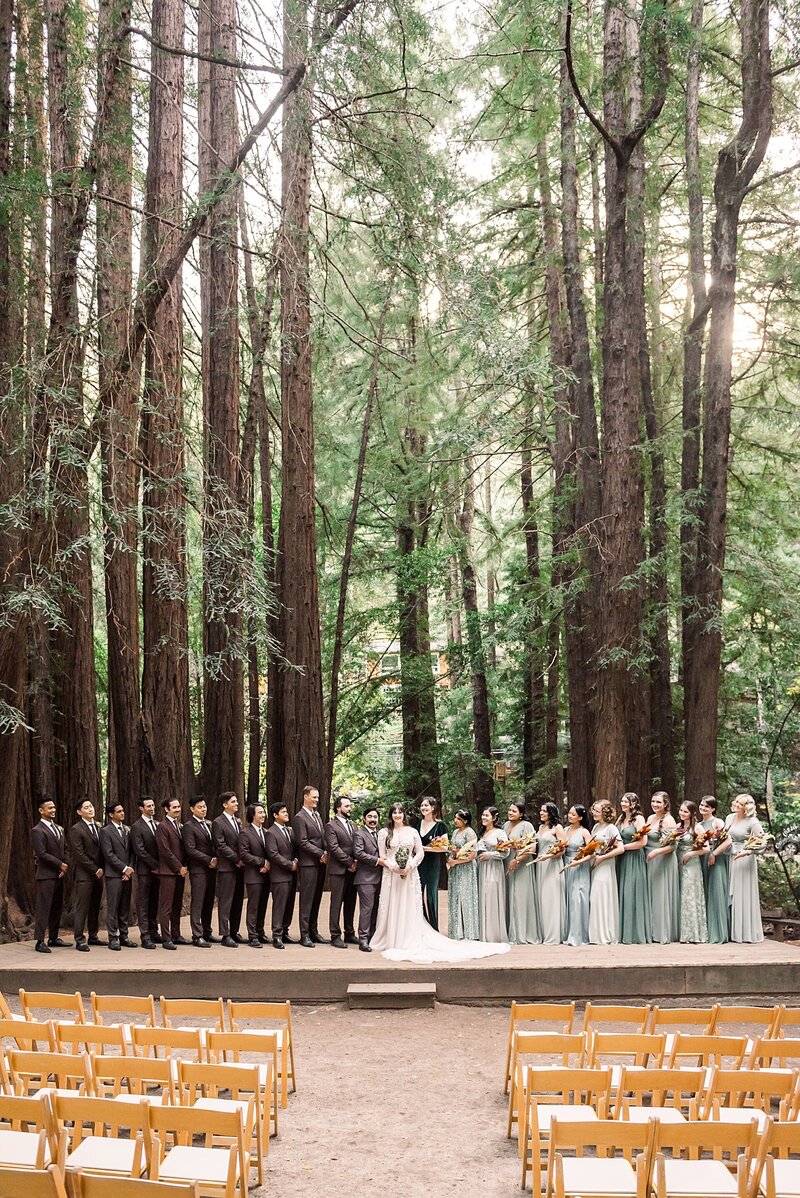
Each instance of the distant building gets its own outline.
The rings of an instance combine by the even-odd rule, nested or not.
[[[399,641],[386,639],[373,641],[367,648],[366,674],[369,679],[379,678],[383,688],[399,688],[401,668]],[[439,686],[450,687],[448,655],[444,646],[435,646],[431,651],[431,671]]]

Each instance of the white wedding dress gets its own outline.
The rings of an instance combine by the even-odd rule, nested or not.
[[[385,958],[394,961],[407,961],[420,964],[455,963],[489,956],[509,951],[509,945],[465,940],[452,940],[433,929],[424,918],[418,868],[425,855],[418,831],[404,827],[392,833],[392,846],[387,850],[388,829],[382,829],[378,835],[379,855],[387,860],[389,866],[384,870],[380,893],[376,930],[370,944],[373,950],[381,951]],[[408,876],[401,877],[394,853],[401,845],[409,849]]]

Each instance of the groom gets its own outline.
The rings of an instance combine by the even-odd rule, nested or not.
[[[379,815],[378,808],[372,807],[363,812],[363,827],[356,830],[354,837],[354,854],[357,865],[355,877],[355,885],[359,901],[358,943],[360,951],[371,952],[369,941],[374,935],[378,909],[378,900],[385,863],[379,856],[377,834]]]

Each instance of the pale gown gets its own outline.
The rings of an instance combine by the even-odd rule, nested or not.
[[[509,850],[497,850],[498,843],[505,839],[503,834],[499,829],[493,828],[481,837],[477,844],[480,923],[482,941],[508,943],[506,889],[504,862]]]
[[[533,856],[525,855],[515,870],[507,873],[507,915],[509,941],[516,944],[538,944],[542,941],[539,906],[536,887],[535,869],[540,868],[535,865]],[[515,825],[507,821],[503,830],[505,837],[511,841],[534,835],[533,825],[529,821],[521,820]],[[516,851],[511,849],[505,868],[516,858]],[[490,868],[486,865],[479,868]]]
[[[757,856],[749,851],[737,859],[736,854],[742,851],[746,840],[751,834],[763,835],[763,828],[757,817],[753,816],[738,819],[732,812],[724,822],[732,841],[730,869],[731,921],[730,941],[742,943],[756,943],[764,940],[759,893]]]
[[[594,944],[615,944],[619,942],[619,908],[615,858],[598,857],[596,864],[576,867],[592,869],[591,881],[589,923],[589,943]],[[596,825],[592,832],[592,837],[605,842],[621,841],[619,829],[611,823],[601,830]]]
[[[565,921],[564,881],[561,872],[563,865],[561,857],[541,860],[557,840],[553,830],[546,826],[541,826],[537,834],[538,850],[539,859],[535,866],[538,899],[542,933],[542,943],[549,945],[562,944]]]

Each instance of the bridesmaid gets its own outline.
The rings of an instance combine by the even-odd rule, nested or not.
[[[678,940],[680,919],[678,868],[674,845],[661,847],[660,842],[662,835],[674,831],[677,825],[670,811],[670,800],[666,792],[660,791],[653,794],[651,801],[652,815],[647,824],[646,856],[650,897],[652,941],[656,943],[668,943]]]
[[[478,885],[476,858],[477,835],[471,825],[471,813],[464,807],[455,812],[454,821],[455,830],[450,842],[459,850],[471,846],[471,852],[465,852],[463,857],[450,856],[447,861],[448,879],[448,936],[452,939],[478,940],[480,936]]]
[[[620,799],[621,815],[617,823],[624,849],[623,855],[617,860],[620,914],[620,939],[623,944],[650,943],[652,938],[649,888],[643,850],[645,843],[645,823],[638,796],[632,792],[626,792]]]
[[[595,823],[591,834],[593,838],[614,846],[602,855],[593,858],[590,867],[592,871],[590,898],[589,929],[589,943],[594,944],[615,944],[619,942],[619,906],[615,867],[611,864],[612,859],[623,854],[624,849],[620,834],[614,822],[615,810],[609,801],[596,801],[592,808],[592,813]]]
[[[702,829],[712,832],[718,839],[716,846],[711,848],[709,855],[700,859],[704,877],[709,943],[727,943],[730,939],[730,856],[731,842],[723,821],[716,816],[717,801],[714,796],[707,795],[700,799],[699,808]]]
[[[565,943],[571,946],[581,946],[589,944],[589,913],[591,872],[590,865],[588,861],[566,869],[562,876],[565,890]],[[578,804],[571,807],[567,814],[566,849],[564,859],[565,867],[574,861],[578,852],[590,839],[590,826],[587,811],[583,805]]]
[[[750,835],[764,836],[763,828],[756,815],[755,802],[750,794],[740,794],[733,799],[731,814],[726,818],[725,825],[732,843],[730,874],[731,914],[731,941],[739,943],[756,943],[764,940],[759,897],[757,862],[755,852],[744,848],[745,842]]]
[[[509,850],[510,855],[507,861],[507,891],[508,935],[511,943],[542,943],[539,906],[533,864],[536,847],[533,843],[530,848],[519,851],[515,849]],[[508,819],[503,829],[505,839],[513,841],[535,836],[533,825],[525,818],[526,809],[523,801],[511,803],[508,810]]]
[[[509,851],[497,848],[504,838],[499,826],[499,813],[496,806],[488,806],[481,814],[482,835],[477,844],[480,939],[491,943],[508,943],[505,873],[503,863]]]
[[[549,945],[560,945],[563,939],[564,915],[564,887],[561,873],[562,863],[560,856],[547,857],[548,851],[564,840],[564,832],[556,805],[552,802],[545,802],[539,810],[540,822],[537,834],[536,885],[543,943]]]
[[[441,818],[442,812],[441,803],[433,796],[424,796],[420,803],[420,819],[416,824],[425,853],[425,857],[418,870],[423,902],[423,912],[428,923],[438,931],[438,893],[442,854],[447,850],[430,848],[430,842],[435,838],[449,833]]]
[[[702,872],[700,861],[708,852],[707,848],[695,849],[695,839],[703,831],[698,821],[699,815],[696,803],[685,800],[679,810],[680,823],[678,827],[680,834],[676,849],[679,862],[680,884],[680,943],[708,944],[708,934]]]

